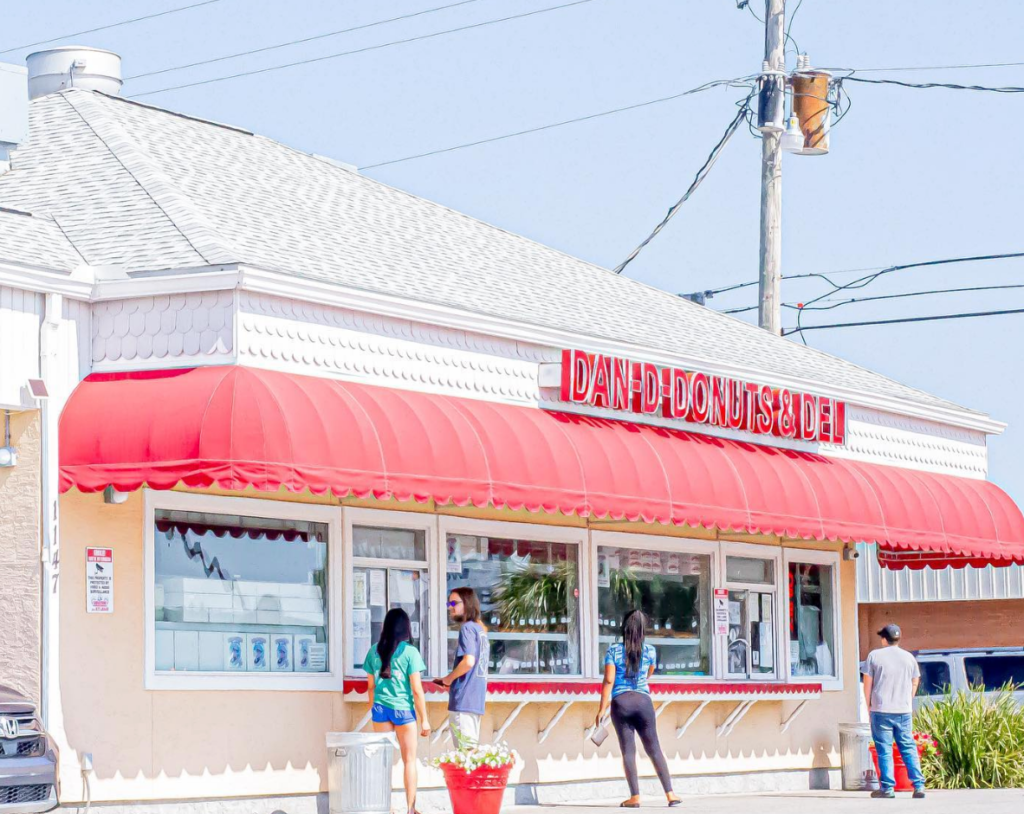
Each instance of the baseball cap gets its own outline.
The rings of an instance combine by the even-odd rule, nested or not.
[[[902,634],[899,626],[895,624],[887,624],[880,629],[877,633],[878,636],[882,637],[891,642],[895,642],[900,640]]]

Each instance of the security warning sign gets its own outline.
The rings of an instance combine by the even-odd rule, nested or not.
[[[729,631],[728,591],[724,589],[714,589],[714,614],[715,636],[727,636]]]
[[[86,570],[87,606],[87,613],[112,613],[114,600],[113,593],[113,553],[111,548],[87,548],[86,553],[87,557]]]

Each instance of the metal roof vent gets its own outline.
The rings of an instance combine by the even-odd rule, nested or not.
[[[34,99],[69,88],[79,88],[98,91],[117,96],[123,83],[120,56],[110,51],[81,46],[67,46],[33,53],[27,57],[29,98]]]

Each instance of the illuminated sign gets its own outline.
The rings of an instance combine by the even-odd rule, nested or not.
[[[573,350],[563,350],[561,370],[561,400],[570,403],[668,418],[758,434],[798,440],[844,444],[846,428],[846,403],[840,400],[729,378]]]

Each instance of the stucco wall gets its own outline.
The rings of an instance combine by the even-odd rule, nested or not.
[[[18,451],[18,465],[10,468],[0,468],[0,683],[12,686],[38,702],[40,687],[41,648],[40,541],[41,494],[40,465],[40,423],[38,411],[11,413],[11,443]],[[3,417],[0,412],[0,445],[2,447]]]
[[[94,754],[93,799],[100,801],[231,797],[307,793],[326,789],[324,732],[351,726],[365,714],[365,703],[343,702],[339,693],[232,691],[148,691],[143,688],[143,501],[137,492],[123,505],[104,505],[101,496],[70,493],[62,498],[62,680],[67,736],[74,753],[62,757],[65,800],[74,801],[81,791],[74,755],[87,751]],[[842,563],[842,585],[845,689],[811,702],[785,735],[778,730],[797,702],[759,702],[728,738],[716,738],[715,731],[736,704],[713,702],[680,741],[674,731],[693,711],[695,703],[676,703],[662,715],[658,727],[673,773],[678,775],[837,767],[837,722],[856,715],[856,619],[853,563]],[[530,704],[505,735],[522,756],[511,782],[552,782],[621,777],[621,762],[613,737],[599,749],[582,737],[596,711],[596,700],[573,705],[544,745],[537,745],[537,734],[558,710],[558,704]],[[111,615],[85,614],[84,549],[92,544],[113,547],[115,560],[115,612]],[[504,721],[514,704],[494,704],[483,725],[485,739]],[[421,767],[421,787],[441,786],[439,773]],[[420,742],[420,758],[433,757],[448,747]],[[444,718],[445,709],[433,704],[429,713],[436,727]],[[509,519],[518,515],[490,511],[479,515]],[[649,762],[643,761],[642,774],[653,774]]]

